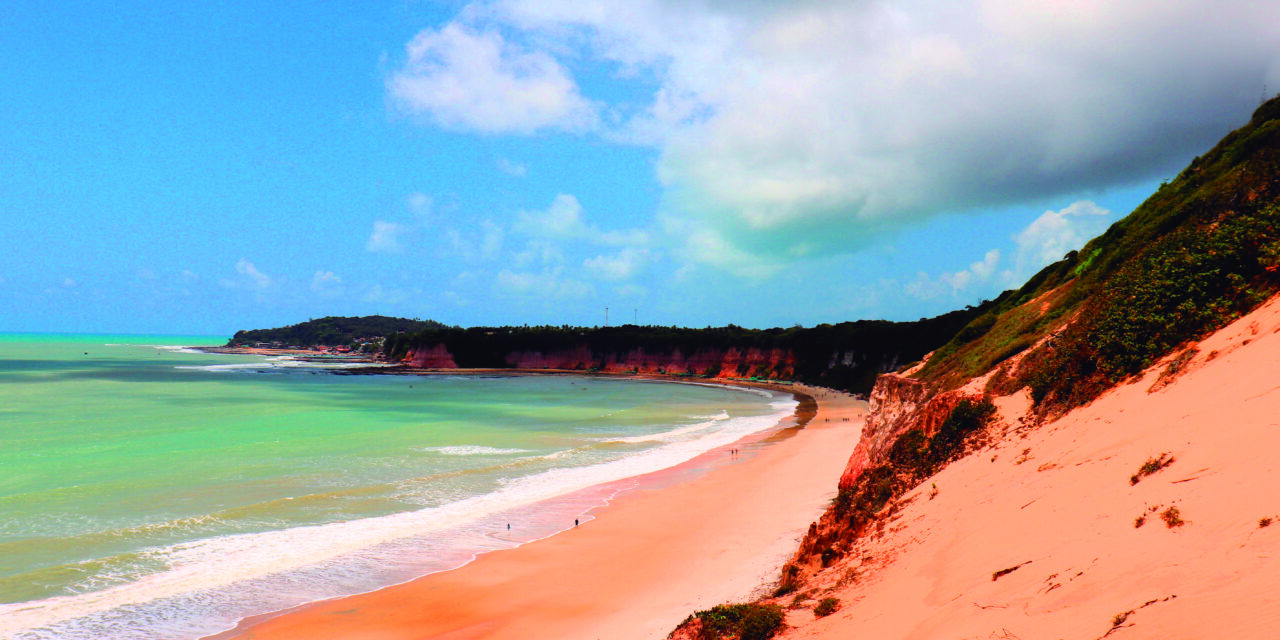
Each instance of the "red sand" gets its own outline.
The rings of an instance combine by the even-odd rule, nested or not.
[[[805,429],[698,477],[657,490],[640,490],[623,496],[578,528],[511,550],[488,553],[467,566],[375,592],[316,604],[255,624],[246,625],[222,637],[249,639],[341,639],[378,640],[434,638],[519,638],[523,640],[579,638],[637,639],[662,638],[691,612],[731,600],[741,600],[775,576],[807,528],[825,508],[860,432],[864,404],[842,394],[799,387],[795,390],[814,394],[820,410]],[[723,449],[713,455],[728,457]]]
[[[958,461],[906,497],[909,501],[879,539],[864,540],[850,565],[821,575],[814,597],[837,596],[841,609],[816,621],[807,609],[789,612],[787,638],[1065,638],[1280,638],[1280,414],[1280,298],[1273,301],[1202,342],[1187,372],[1160,390],[1147,392],[1166,363],[1054,422],[1018,433],[1012,429],[995,447]],[[1130,479],[1149,458],[1170,454],[1176,462],[1131,486]],[[1028,403],[1025,395],[998,400],[1004,415],[1015,414]],[[1160,515],[1175,506],[1185,524],[1169,528]],[[852,582],[836,588],[840,575],[856,567]],[[994,580],[995,573],[1017,567]]]

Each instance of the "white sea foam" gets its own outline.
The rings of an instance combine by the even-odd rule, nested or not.
[[[242,616],[288,607],[319,599],[366,591],[444,567],[423,561],[426,556],[453,558],[453,567],[479,552],[513,545],[482,533],[482,525],[507,512],[589,487],[668,468],[752,433],[772,427],[797,404],[788,397],[769,403],[776,412],[759,416],[731,418],[720,416],[660,434],[665,443],[647,450],[589,466],[555,468],[505,482],[496,491],[421,510],[355,520],[256,533],[228,535],[148,549],[142,555],[168,569],[126,583],[87,593],[54,597],[27,603],[0,604],[0,637],[22,640],[111,638],[164,639],[198,636],[226,629]],[[446,456],[519,451],[477,446],[435,447]]]
[[[342,362],[310,361],[298,360],[289,356],[278,356],[266,358],[261,362],[202,365],[175,365],[175,369],[197,370],[213,372],[234,372],[306,370],[324,371],[328,370],[392,366],[382,363],[360,362]]]
[[[704,421],[688,425],[663,432],[634,436],[611,438],[604,439],[607,442],[632,443],[670,441],[689,434],[707,430],[716,427],[720,421],[731,419],[727,411],[722,411],[718,414],[704,417]]]
[[[135,345],[138,346],[148,347],[160,350],[167,351],[174,353],[193,354],[204,354],[205,352],[199,350],[191,347],[176,345]]]
[[[487,455],[501,455],[523,453],[529,452],[527,449],[513,448],[501,448],[478,445],[458,445],[454,446],[425,447],[417,450],[424,452],[433,452],[445,455],[458,456]]]

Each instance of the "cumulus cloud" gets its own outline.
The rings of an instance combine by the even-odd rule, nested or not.
[[[955,291],[963,290],[976,282],[986,282],[995,273],[996,267],[1000,259],[1000,250],[993,249],[986,253],[983,260],[971,263],[968,268],[954,273],[943,275],[942,280]]]
[[[879,236],[938,214],[975,210],[1132,183],[1170,174],[1248,116],[1264,83],[1280,88],[1280,33],[1267,3],[1113,2],[1031,3],[1015,0],[918,0],[895,3],[810,0],[802,3],[636,1],[494,0],[473,3],[446,27],[424,31],[411,43],[405,68],[390,85],[392,95],[432,114],[441,125],[478,131],[526,133],[544,128],[597,131],[610,140],[652,145],[658,149],[657,177],[666,190],[661,215],[688,225],[686,259],[729,267],[854,252]],[[621,103],[598,108],[581,96],[571,71],[557,60],[614,68],[617,80],[652,84],[649,103],[632,109]],[[550,108],[529,108],[529,95],[546,93]]]
[[[582,218],[582,206],[574,195],[560,193],[556,195],[550,205],[544,210],[526,210],[518,213],[514,225],[515,230],[531,235],[564,238],[576,237],[586,235],[588,229]]]
[[[588,222],[583,213],[583,207],[575,196],[561,193],[556,195],[549,206],[542,210],[525,210],[518,213],[513,224],[513,230],[534,237],[568,240],[582,240],[590,243],[614,246],[627,246],[636,247],[650,243],[650,234],[642,229],[626,229],[605,231]]]
[[[272,282],[271,278],[256,268],[255,265],[245,258],[241,258],[235,265],[235,270],[239,274],[252,285],[260,289],[264,289],[270,286]]]
[[[426,194],[420,192],[416,192],[409,195],[406,199],[406,205],[411,214],[420,219],[426,219],[431,215],[434,205],[434,200]]]
[[[438,29],[425,29],[407,45],[405,65],[387,80],[388,91],[399,106],[410,113],[424,114],[443,127],[490,133],[510,133],[529,134],[542,129],[582,131],[593,129],[598,123],[596,107],[582,96],[570,73],[551,55],[542,51],[528,51],[516,43],[508,42],[498,29],[491,28],[477,29],[455,22]]]
[[[464,232],[452,227],[444,230],[443,235],[454,253],[469,262],[492,260],[498,257],[504,244],[505,230],[499,225],[489,220],[485,220],[480,223],[478,231],[472,232]]]
[[[635,276],[652,258],[649,250],[641,248],[626,248],[615,254],[607,255],[598,255],[583,262],[583,267],[587,274],[598,279],[613,281],[619,281],[629,279]]]
[[[1046,211],[1014,237],[1016,248],[1015,264],[1009,280],[1023,280],[1045,266],[1061,259],[1068,252],[1079,249],[1090,239],[1101,233],[1112,220],[1111,211],[1097,206],[1094,202],[1082,199],[1058,211]]]
[[[911,297],[921,300],[929,300],[961,297],[979,288],[988,288],[993,283],[1001,257],[1000,249],[992,249],[985,253],[982,260],[973,262],[965,269],[955,272],[949,272],[933,277],[924,272],[917,272],[916,279],[901,286],[901,290]],[[882,283],[882,286],[893,287],[897,284]]]
[[[342,283],[342,279],[330,271],[317,270],[313,276],[311,284],[311,290],[318,293],[330,290],[334,286]]]
[[[390,253],[398,253],[403,249],[400,237],[409,230],[408,226],[398,223],[379,220],[374,222],[372,231],[366,243],[366,249],[371,252]]]
[[[503,157],[497,161],[497,166],[500,172],[513,177],[526,177],[528,172],[527,167],[524,163],[515,162],[507,158]]]
[[[534,297],[546,300],[563,300],[584,298],[595,293],[590,285],[564,275],[562,268],[552,268],[537,272],[502,270],[498,273],[496,283],[499,291],[506,294],[524,297]]]

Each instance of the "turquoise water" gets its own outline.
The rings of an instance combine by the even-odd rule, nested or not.
[[[508,547],[555,532],[603,498],[583,489],[667,467],[775,424],[795,407],[791,397],[721,387],[559,376],[518,377],[351,375],[286,359],[208,354],[178,348],[182,345],[219,344],[221,338],[180,337],[0,335],[0,638],[190,638],[227,628],[240,618],[326,597],[365,591],[464,563],[479,551]]]

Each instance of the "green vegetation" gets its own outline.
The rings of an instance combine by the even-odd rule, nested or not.
[[[919,376],[937,389],[949,389],[999,366],[1014,355],[1025,352],[1025,360],[1016,372],[1002,371],[992,377],[990,392],[1004,394],[1028,386],[1041,412],[1064,411],[1093,399],[1103,390],[1140,371],[1188,342],[1199,338],[1249,311],[1280,287],[1280,97],[1261,105],[1249,124],[1233,132],[1108,231],[1034,276],[1021,289],[1004,294],[935,353]]]
[[[1139,483],[1143,477],[1149,476],[1162,470],[1174,462],[1175,458],[1166,453],[1161,453],[1158,458],[1150,458],[1139,468],[1138,472],[1130,477],[1130,482],[1131,486]]]
[[[406,319],[375,315],[360,317],[328,317],[273,329],[242,330],[237,332],[228,342],[228,346],[262,343],[276,343],[284,346],[307,347],[318,345],[349,345],[361,339],[390,336],[405,332],[416,332],[445,326],[437,322]]]
[[[784,613],[781,607],[777,605],[747,604],[733,604],[729,605],[719,605],[711,609],[695,613],[687,622],[693,618],[699,619],[702,623],[701,640],[722,640],[726,638],[737,640],[768,640],[778,631],[782,624]]]
[[[749,329],[732,325],[705,329],[626,325],[611,327],[540,326],[455,328],[435,327],[414,333],[388,337],[383,351],[388,358],[399,359],[415,348],[444,345],[460,368],[502,368],[510,366],[507,359],[513,352],[582,352],[582,360],[575,368],[585,371],[602,368],[608,359],[640,351],[657,359],[679,352],[687,360],[700,352],[755,351],[791,354],[795,362],[770,368],[742,363],[730,374],[767,379],[789,379],[857,392],[869,392],[877,375],[898,368],[903,363],[920,359],[986,311],[992,302],[909,323],[867,320],[806,328]],[[667,372],[676,375],[723,375],[718,362],[699,368]]]
[[[1173,528],[1181,526],[1187,523],[1183,520],[1177,507],[1170,506],[1160,514],[1165,523],[1168,528]]]
[[[841,488],[831,506],[838,517],[847,517],[852,528],[857,529],[866,524],[894,498],[908,491],[964,453],[965,443],[969,436],[982,430],[992,420],[996,407],[988,400],[974,401],[967,398],[961,400],[952,410],[933,436],[928,438],[921,429],[911,429],[900,436],[891,446],[886,464],[865,469],[852,485]]]
[[[832,597],[828,597],[822,599],[813,611],[815,617],[824,617],[833,613],[839,609],[839,599]]]

